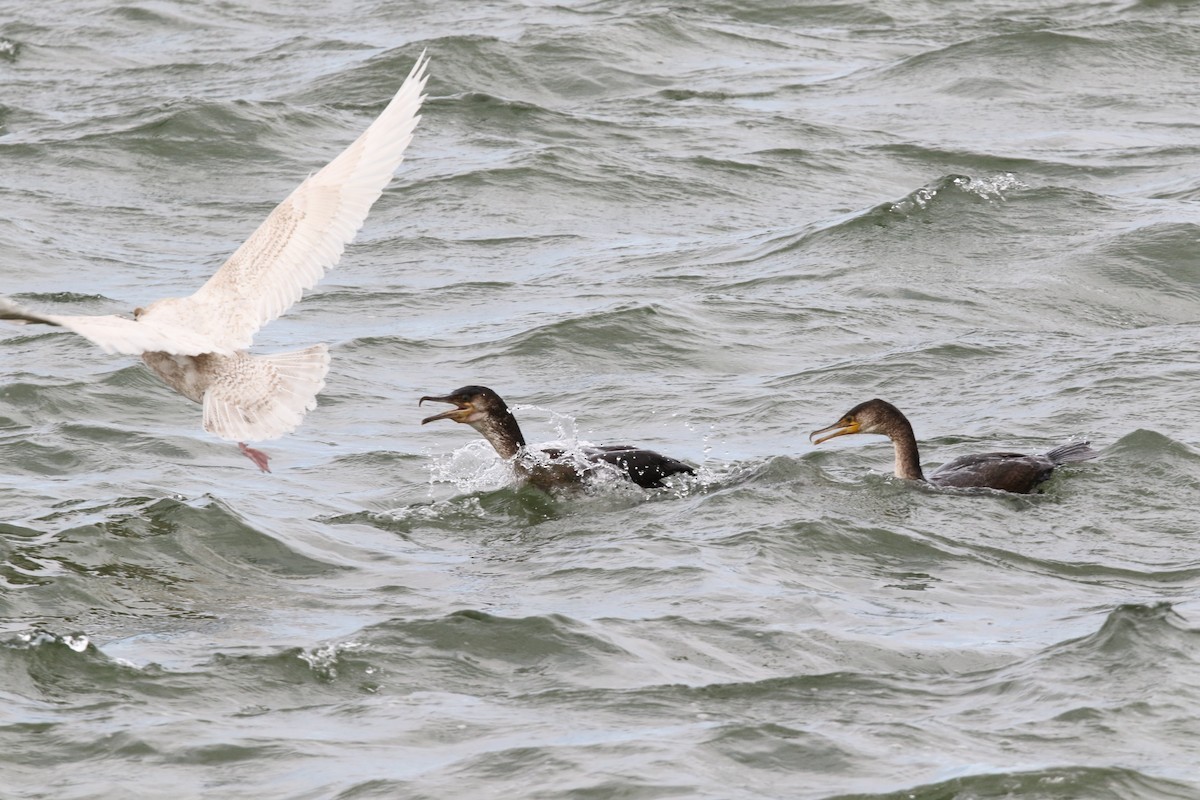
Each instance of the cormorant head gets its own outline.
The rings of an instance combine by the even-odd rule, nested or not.
[[[456,422],[470,424],[481,421],[488,416],[507,412],[507,405],[492,389],[482,386],[472,385],[460,388],[445,396],[425,396],[420,399],[419,405],[427,401],[455,404],[456,408],[442,413],[430,416],[422,420],[422,424],[441,419],[450,419]]]
[[[815,445],[839,436],[854,434],[882,434],[890,437],[901,427],[907,425],[907,420],[896,407],[881,399],[872,399],[856,406],[846,413],[833,425],[814,431],[810,435],[810,441]]]
[[[488,387],[473,385],[460,388],[445,396],[423,396],[418,405],[428,401],[448,403],[455,405],[454,409],[422,419],[422,424],[442,419],[450,419],[456,422],[469,424],[486,437],[503,457],[509,457],[525,444],[523,435],[506,403],[498,394]]]

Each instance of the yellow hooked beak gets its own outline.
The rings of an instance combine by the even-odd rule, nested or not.
[[[842,418],[836,423],[828,427],[813,431],[809,437],[811,442],[815,445],[836,437],[846,435],[855,434],[860,432],[860,425],[857,420],[846,418]],[[827,434],[818,438],[814,438],[821,434]]]
[[[475,409],[472,403],[447,396],[443,397],[425,396],[419,400],[419,406],[426,401],[453,403],[457,408],[424,418],[421,424],[442,419],[449,419],[461,423],[468,423],[468,417],[474,413]]]

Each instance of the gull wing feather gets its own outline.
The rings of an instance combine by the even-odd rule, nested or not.
[[[231,352],[222,345],[216,345],[202,333],[164,321],[134,320],[113,315],[57,315],[43,314],[25,309],[5,297],[0,296],[0,319],[23,323],[32,323],[58,326],[84,337],[108,353],[118,353],[136,355],[149,351],[159,351],[179,355],[197,355],[208,352]]]
[[[378,118],[340,155],[296,188],[198,291],[170,312],[162,308],[163,318],[181,314],[176,322],[205,331],[211,338],[237,350],[249,346],[255,331],[287,310],[336,263],[365,220],[369,210],[399,166],[416,125],[426,79],[427,59],[423,53],[395,96]]]

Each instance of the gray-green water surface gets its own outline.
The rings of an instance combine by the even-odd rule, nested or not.
[[[334,360],[321,403],[294,435],[264,444],[276,471],[269,476],[200,428],[200,411],[136,364],[60,331],[0,327],[0,796],[28,798],[1054,798],[1200,797],[1200,403],[1196,398],[1200,328],[1200,8],[1188,2],[563,2],[61,2],[5,4],[0,27],[0,293],[61,313],[112,313],[196,289],[284,195],[354,138],[382,108],[423,49],[431,55],[429,101],[405,162],[335,271],[257,341],[263,352],[329,342]],[[550,497],[515,485],[504,463],[465,425],[420,423],[419,396],[485,383],[513,403],[531,441],[637,442],[698,465],[698,476],[653,493],[604,482],[580,494]],[[805,434],[876,395],[909,412],[929,466],[981,449],[1041,452],[1069,439],[1090,439],[1103,457],[1064,469],[1035,497],[944,492],[891,478],[891,447],[880,437],[843,438],[814,449]]]

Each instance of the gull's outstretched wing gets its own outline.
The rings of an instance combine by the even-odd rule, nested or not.
[[[287,310],[339,260],[345,245],[351,241],[401,161],[418,120],[428,59],[422,54],[393,100],[361,136],[325,167],[307,179],[276,207],[254,233],[198,291],[182,303],[147,309],[147,315],[204,332],[211,338],[237,350],[248,347],[255,331]]]
[[[215,343],[202,333],[162,321],[134,320],[113,315],[76,316],[43,314],[25,309],[4,296],[0,296],[0,319],[23,323],[45,324],[64,328],[86,338],[107,352],[137,355],[149,351],[159,351],[179,355],[197,355],[208,352],[232,353],[229,348]]]

